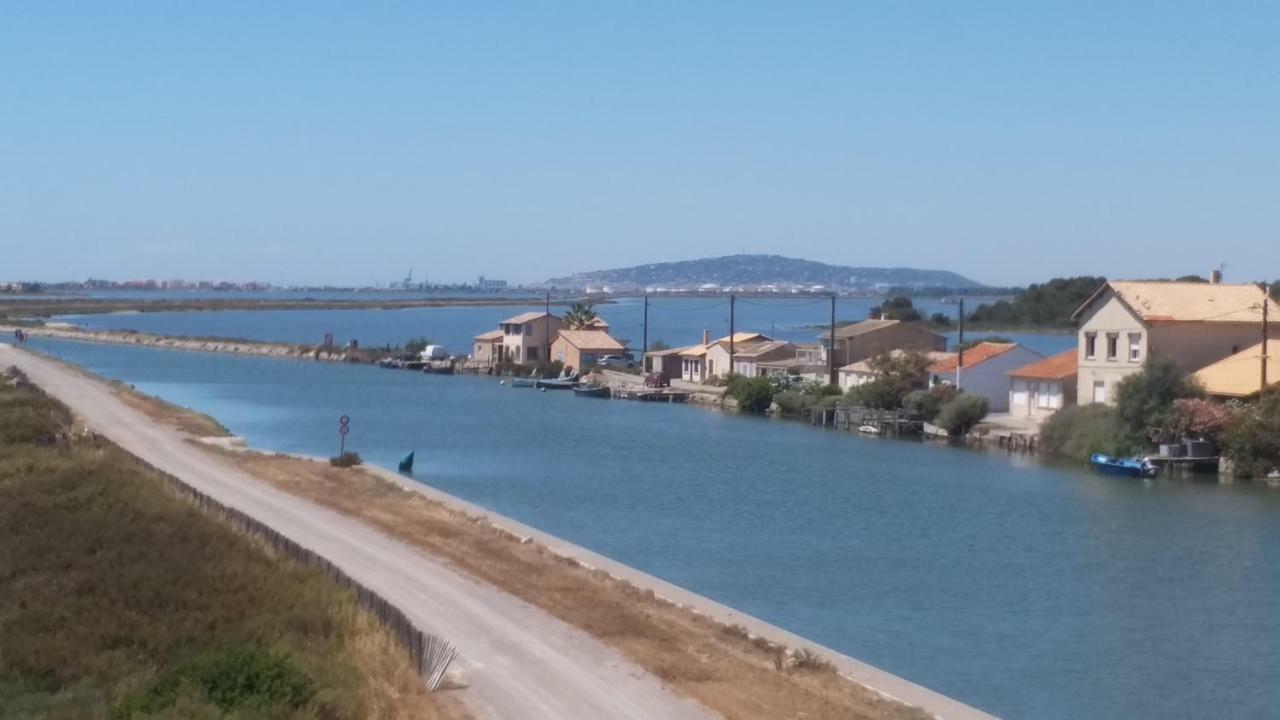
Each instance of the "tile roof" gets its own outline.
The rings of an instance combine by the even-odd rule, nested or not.
[[[735,344],[746,343],[756,341],[769,341],[773,339],[761,333],[755,332],[735,332],[732,337]],[[727,345],[731,337],[727,335],[712,342],[712,344],[723,344]]]
[[[662,357],[679,354],[688,349],[701,346],[684,346],[686,347],[671,348],[660,350],[653,350],[646,353],[647,356],[654,357]]]
[[[621,351],[625,348],[614,338],[603,330],[560,330],[558,336],[570,344],[580,349],[603,350],[612,350]]]
[[[478,335],[474,337],[474,340],[479,341],[492,341],[501,340],[504,336],[503,330],[493,330]]]
[[[544,311],[535,311],[533,312],[528,312],[500,321],[500,324],[522,324],[543,318],[545,316],[549,314]],[[549,317],[554,320],[559,320],[559,318],[553,314]]]
[[[1209,395],[1236,397],[1248,397],[1259,392],[1261,385],[1262,342],[1205,367],[1191,375],[1204,389]],[[1280,340],[1269,340],[1267,344],[1267,365],[1268,387],[1280,383]]]
[[[899,324],[900,320],[880,319],[869,319],[859,322],[840,326],[835,329],[836,338],[850,338],[876,331]],[[832,332],[828,331],[821,334],[818,338],[829,338]]]
[[[1078,370],[1078,349],[1073,348],[1059,354],[1028,364],[1005,373],[1012,377],[1041,380],[1061,380],[1077,374]]]
[[[780,349],[790,347],[794,348],[793,344],[782,341],[772,341],[768,341],[748,344],[740,348],[735,347],[735,358],[744,359],[759,356]]]
[[[1110,281],[1091,296],[1071,317],[1078,320],[1084,313],[1108,288],[1144,322],[1261,322],[1262,301],[1267,297],[1260,287],[1249,284],[1224,284],[1165,281]],[[1280,305],[1269,299],[1272,314],[1280,312]]]
[[[1014,349],[1019,346],[1015,343],[1003,343],[981,342],[964,351],[964,368],[971,368]],[[948,353],[949,357],[941,359],[929,367],[929,372],[940,374],[956,371],[959,360],[959,353]]]

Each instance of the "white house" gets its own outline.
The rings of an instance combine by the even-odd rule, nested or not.
[[[982,396],[988,399],[990,412],[1005,412],[1009,410],[1010,400],[1008,372],[1044,358],[1044,356],[1016,343],[1003,343],[981,342],[970,348],[934,363],[929,369],[929,387],[945,384],[955,385],[968,394]]]
[[[1010,384],[1009,395],[1009,411],[1012,416],[1034,418],[1045,418],[1064,406],[1076,404],[1077,350],[1073,348],[1064,352],[1009,371]]]

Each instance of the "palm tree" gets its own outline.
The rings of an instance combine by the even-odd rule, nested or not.
[[[564,313],[563,320],[568,327],[575,330],[588,328],[598,319],[598,315],[594,310],[591,304],[582,302],[574,302],[568,310]]]

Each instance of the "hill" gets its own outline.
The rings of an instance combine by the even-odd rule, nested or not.
[[[579,287],[604,284],[640,287],[662,287],[674,289],[695,289],[704,284],[718,285],[722,287],[741,286],[752,288],[771,285],[783,287],[810,287],[821,284],[825,289],[854,290],[895,287],[913,288],[938,287],[961,289],[983,287],[979,283],[951,271],[918,269],[905,267],[881,268],[842,266],[775,255],[735,255],[684,261],[656,263],[623,268],[585,272],[549,280],[548,284],[560,287]]]

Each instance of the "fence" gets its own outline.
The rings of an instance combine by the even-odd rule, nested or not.
[[[406,649],[418,675],[424,682],[428,690],[433,692],[439,688],[450,665],[457,655],[456,649],[444,639],[420,630],[403,611],[374,591],[363,585],[325,558],[299,544],[268,525],[240,511],[227,506],[176,478],[166,474],[173,487],[204,511],[222,519],[240,531],[256,536],[299,563],[318,568],[341,585],[355,590],[360,604],[390,630],[397,641]]]

